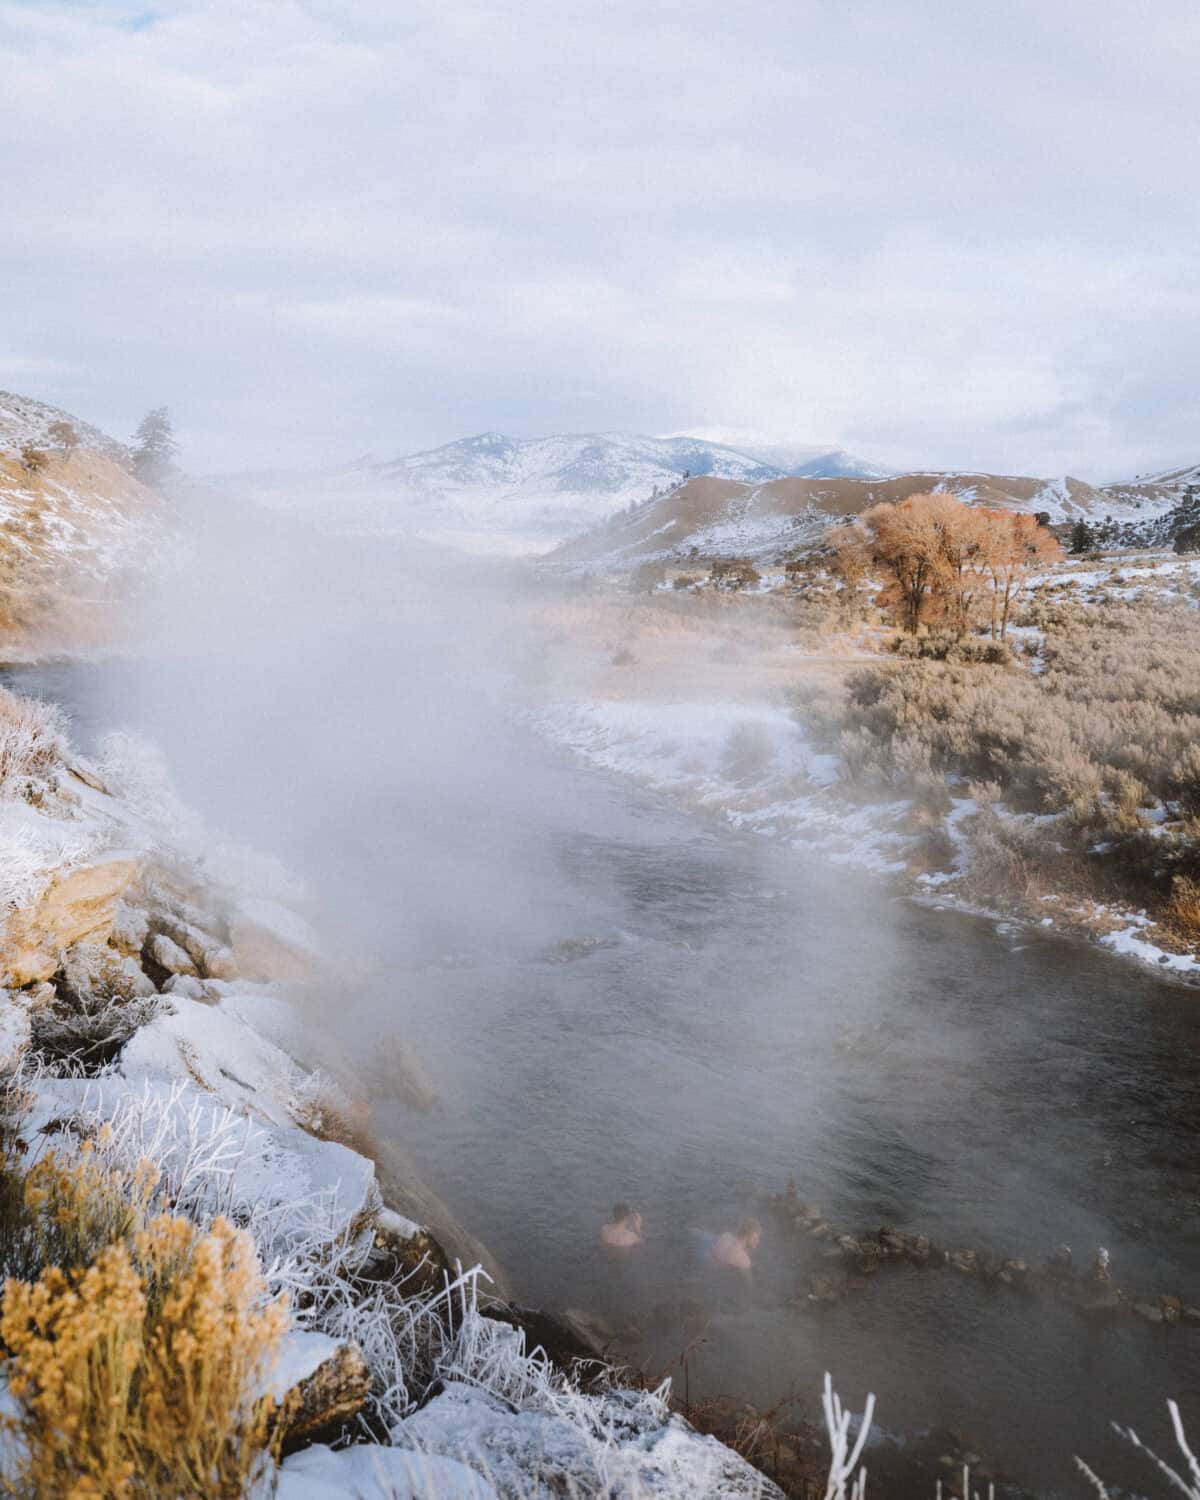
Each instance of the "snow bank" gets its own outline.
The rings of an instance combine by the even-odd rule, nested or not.
[[[799,847],[817,849],[831,862],[888,874],[904,869],[903,849],[912,839],[897,828],[910,806],[906,800],[854,808],[836,794],[840,766],[835,756],[819,752],[811,745],[790,710],[732,702],[670,704],[622,700],[558,703],[532,713],[531,721],[543,734],[600,768],[632,777],[702,809],[716,813],[738,829],[783,839]]]

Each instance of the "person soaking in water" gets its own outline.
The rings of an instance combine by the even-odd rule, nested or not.
[[[752,1275],[753,1266],[752,1257],[759,1247],[762,1239],[762,1228],[758,1221],[752,1218],[746,1218],[734,1232],[725,1231],[716,1238],[709,1251],[709,1259],[713,1266],[723,1270],[739,1273],[748,1279]]]
[[[600,1227],[600,1242],[606,1249],[620,1251],[631,1249],[642,1244],[642,1216],[623,1201],[615,1205],[610,1219]]]

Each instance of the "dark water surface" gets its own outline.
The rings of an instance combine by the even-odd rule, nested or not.
[[[523,1298],[546,1306],[612,1306],[614,1294],[595,1249],[596,1229],[614,1199],[630,1199],[646,1216],[646,1263],[628,1309],[636,1320],[671,1295],[685,1269],[690,1227],[724,1228],[793,1177],[836,1225],[858,1231],[888,1223],[956,1243],[1039,1259],[1064,1241],[1084,1264],[1104,1244],[1119,1283],[1200,1302],[1200,997],[1076,944],[894,899],[870,881],[699,822],[618,781],[581,769],[481,709],[489,772],[481,777],[471,732],[416,751],[420,776],[349,784],[322,808],[299,811],[287,776],[238,770],[242,833],[311,869],[315,853],[352,926],[356,910],[390,980],[374,1025],[411,1037],[440,1088],[440,1105],[424,1118],[383,1097],[376,1102],[381,1124],[402,1139],[461,1218],[512,1271]],[[893,1431],[952,1425],[1031,1488],[1086,1494],[1069,1461],[1077,1451],[1118,1482],[1132,1472],[1107,1420],[1117,1418],[1168,1449],[1165,1398],[1176,1396],[1200,1439],[1200,1328],[1090,1323],[1068,1309],[942,1272],[880,1273],[861,1294],[820,1313],[792,1308],[796,1269],[769,1223],[755,1307],[718,1318],[691,1364],[692,1386],[769,1401],[794,1384],[815,1394],[825,1368],[852,1404],[874,1389],[881,1423]],[[113,692],[121,667],[24,669],[15,684],[69,703],[83,738],[113,720],[107,704],[122,700],[161,740],[188,797],[190,766],[234,757],[218,728],[155,720],[152,697]],[[678,1352],[670,1334],[638,1351],[654,1369]]]

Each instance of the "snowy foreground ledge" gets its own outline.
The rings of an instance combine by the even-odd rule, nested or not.
[[[250,1233],[270,1292],[288,1295],[291,1326],[261,1393],[299,1396],[303,1423],[288,1428],[295,1451],[246,1493],[292,1500],[595,1496],[776,1497],[779,1489],[716,1439],[699,1435],[668,1409],[668,1389],[633,1391],[582,1380],[526,1346],[525,1332],[487,1314],[478,1268],[453,1268],[431,1234],[385,1205],[372,1161],[345,1145],[310,1133],[329,1105],[354,1113],[335,1085],[300,1066],[277,1041],[305,1033],[295,1001],[322,968],[319,942],[280,887],[263,898],[262,868],[208,847],[203,830],[175,801],[160,766],[136,767],[127,743],[111,767],[48,771],[35,800],[9,795],[3,831],[19,874],[4,893],[0,973],[0,1063],[22,1098],[21,1151],[30,1162],[50,1151],[68,1159],[85,1142],[107,1171],[129,1177],[148,1161],[156,1168],[155,1207],[208,1229],[218,1217]]]

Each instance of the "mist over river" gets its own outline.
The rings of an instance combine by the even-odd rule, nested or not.
[[[594,1307],[647,1327],[686,1274],[690,1228],[720,1229],[756,1210],[767,1226],[753,1306],[718,1316],[690,1365],[692,1390],[727,1391],[766,1403],[794,1385],[814,1396],[825,1368],[852,1405],[875,1390],[880,1424],[892,1432],[950,1425],[1031,1488],[1086,1493],[1070,1462],[1077,1451],[1115,1481],[1137,1473],[1107,1422],[1114,1417],[1167,1450],[1166,1397],[1176,1397],[1200,1434],[1200,1327],[1090,1321],[1066,1306],[943,1271],[889,1270],[829,1309],[794,1307],[799,1269],[758,1199],[794,1180],[835,1226],[857,1232],[886,1224],[1037,1261],[1065,1242],[1084,1266],[1104,1244],[1119,1284],[1200,1303],[1200,1008],[1193,993],[1072,942],[906,902],[871,880],[705,822],[545,746],[507,710],[505,668],[490,660],[474,675],[436,646],[418,653],[399,627],[325,634],[317,656],[292,641],[235,652],[225,643],[156,661],[9,669],[5,683],[64,703],[82,741],[125,723],[160,743],[182,794],[219,830],[277,853],[318,886],[337,943],[370,960],[372,995],[324,997],[330,1025],[349,1052],[365,1058],[390,1034],[409,1040],[434,1080],[440,1102],[424,1116],[383,1087],[372,1101],[379,1130],[402,1141],[461,1220],[495,1252],[530,1305]],[[615,1199],[630,1200],[646,1219],[645,1264],[625,1307],[618,1307],[595,1248],[597,1229]],[[627,1351],[656,1373],[680,1353],[683,1340],[668,1327]]]

